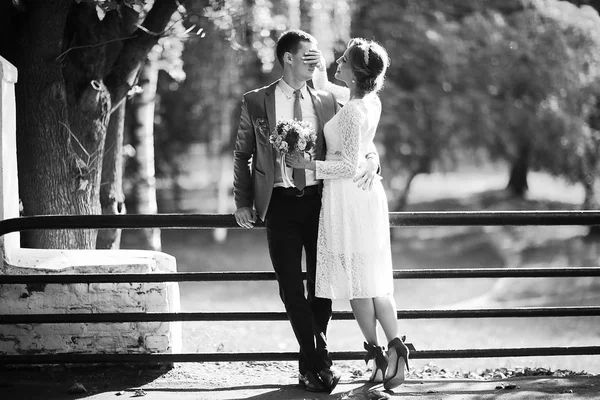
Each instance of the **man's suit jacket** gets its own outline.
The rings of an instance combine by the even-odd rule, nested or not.
[[[274,182],[275,153],[269,140],[270,135],[276,127],[275,98],[275,91],[279,80],[270,85],[244,94],[242,98],[242,103],[240,121],[234,152],[234,199],[237,208],[254,206],[260,219],[264,221],[268,208],[272,193]],[[325,142],[323,134],[323,127],[326,122],[333,117],[338,110],[339,106],[334,96],[330,93],[308,87],[318,120],[316,145],[315,147],[316,159],[320,160],[324,159],[325,151]]]

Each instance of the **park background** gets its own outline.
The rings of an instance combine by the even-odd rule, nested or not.
[[[17,120],[20,191],[24,215],[106,213],[233,213],[232,159],[242,93],[275,81],[282,74],[273,52],[276,39],[285,30],[298,27],[314,34],[333,74],[334,62],[351,36],[378,40],[389,52],[391,63],[381,98],[384,108],[376,139],[391,211],[599,209],[597,186],[600,158],[600,2],[544,0],[260,0],[182,1],[167,23],[158,43],[149,47],[126,92],[114,85],[111,64],[127,46],[129,37],[116,35],[114,22],[147,17],[168,1],[81,1],[66,19],[71,41],[60,42],[56,75],[39,73],[30,55],[43,52],[18,22],[19,13],[27,12],[27,2],[16,1],[0,18],[15,18],[1,25],[0,53],[18,67]],[[392,229],[394,268],[597,267],[600,235],[589,227],[421,227]],[[33,232],[23,235],[23,245],[44,248],[157,248],[176,257],[179,271],[271,271],[264,230],[149,230],[90,232]],[[395,282],[398,308],[466,308],[598,305],[600,282],[593,278],[405,280]],[[598,317],[570,318],[400,320],[401,330],[418,349],[596,345],[600,335]],[[184,352],[295,351],[297,346],[288,322],[184,323]],[[275,282],[180,283],[182,311],[283,311]],[[598,356],[495,359],[435,360],[437,364],[449,369],[527,366],[600,372]],[[362,337],[354,321],[333,321],[329,334],[332,350],[361,350]],[[44,78],[64,85],[64,96],[54,89],[50,103],[45,89],[36,97],[31,94]],[[51,124],[47,113],[63,101],[69,124]],[[94,98],[76,84],[93,75]],[[349,310],[347,302],[334,302],[335,310]],[[101,36],[102,29],[113,29],[113,35]],[[53,31],[44,31],[50,44]],[[110,47],[120,40],[122,49]],[[8,44],[7,37],[20,38]]]

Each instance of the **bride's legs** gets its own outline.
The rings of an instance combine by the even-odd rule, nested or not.
[[[374,302],[372,298],[352,299],[350,302],[354,315],[366,341],[364,347],[367,352],[365,361],[373,359],[373,366],[371,375],[368,381],[376,383],[383,382],[388,364],[387,357],[384,351],[383,347],[379,346],[377,334],[377,322]]]
[[[373,301],[376,317],[379,321],[386,336],[388,343],[399,336],[397,313],[397,309],[394,296],[391,293],[390,295],[374,298]]]
[[[378,345],[378,341],[376,327],[376,313],[374,303],[372,298],[362,298],[358,299],[353,299],[349,301],[356,320],[367,342],[374,345]]]
[[[389,295],[375,298],[373,302],[375,307],[377,320],[379,321],[389,342],[387,355],[389,359],[389,366],[384,381],[384,388],[391,389],[401,384],[405,380],[404,366],[408,367],[408,361],[409,351],[402,339],[399,338],[397,315],[397,310],[394,295]]]

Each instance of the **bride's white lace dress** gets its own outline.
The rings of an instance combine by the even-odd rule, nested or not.
[[[316,297],[336,299],[372,298],[394,293],[387,198],[380,180],[375,180],[371,191],[360,189],[352,179],[365,160],[365,155],[375,148],[373,139],[381,114],[381,104],[377,95],[369,95],[362,99],[352,99],[323,127],[327,151],[325,161],[316,161],[316,177],[323,180],[322,206],[319,223],[316,280]],[[341,102],[349,97],[349,89],[328,83],[325,73],[316,72],[313,81],[316,88],[332,91]]]

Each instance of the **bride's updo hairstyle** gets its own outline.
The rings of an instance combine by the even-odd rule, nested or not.
[[[389,58],[386,50],[378,43],[361,38],[352,38],[348,44],[348,56],[351,67],[356,79],[357,88],[361,95],[365,95],[372,92],[378,92],[383,86],[386,71],[389,64]]]

